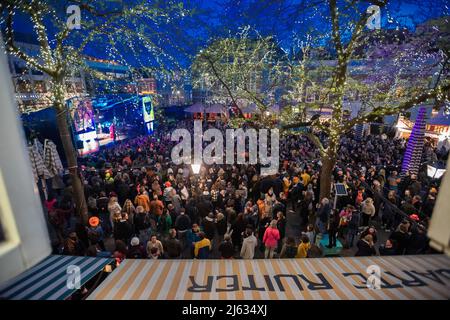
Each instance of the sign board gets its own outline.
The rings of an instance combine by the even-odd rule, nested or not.
[[[270,259],[241,260],[237,259],[217,260],[141,260],[125,259],[100,285],[87,299],[91,300],[239,300],[299,300],[303,299],[312,300],[374,300],[450,299],[450,259],[444,255],[422,255],[416,256],[357,257],[334,258]],[[374,288],[369,285],[378,273],[379,288]]]

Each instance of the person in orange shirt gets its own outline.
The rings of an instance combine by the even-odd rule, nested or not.
[[[146,193],[144,188],[139,189],[139,193],[136,197],[134,203],[137,206],[141,206],[145,209],[143,210],[148,213],[150,210],[150,200],[147,194]]]
[[[157,195],[155,195],[154,194],[153,199],[150,203],[150,213],[156,217],[157,217],[161,216],[163,212],[164,206],[163,202],[160,200],[159,200]]]

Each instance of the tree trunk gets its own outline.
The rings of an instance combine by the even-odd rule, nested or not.
[[[320,173],[320,200],[321,200],[326,197],[326,198],[330,199],[331,189],[331,180],[332,172],[334,168],[336,162],[335,157],[330,157],[327,152],[327,154],[321,158],[322,165]]]
[[[84,189],[80,178],[78,174],[77,155],[70,132],[70,128],[67,119],[67,110],[65,103],[62,85],[58,86],[61,89],[55,88],[55,105],[57,124],[66,159],[71,180],[72,192],[76,213],[81,219],[84,224],[88,223],[87,207],[84,194]]]

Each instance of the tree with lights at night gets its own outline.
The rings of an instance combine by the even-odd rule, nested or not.
[[[143,1],[131,1],[126,5],[121,1],[116,1],[117,6],[111,1],[78,1],[6,0],[1,2],[1,26],[5,29],[4,38],[6,51],[26,62],[28,67],[42,72],[49,76],[51,80],[50,99],[56,112],[57,125],[67,162],[73,193],[73,197],[77,214],[82,217],[83,221],[87,223],[87,212],[82,183],[78,174],[77,155],[71,136],[69,110],[66,101],[68,97],[65,81],[77,70],[92,72],[84,62],[84,55],[88,49],[102,51],[112,59],[124,64],[131,56],[144,66],[177,66],[177,61],[167,51],[173,53],[176,48],[171,37],[175,29],[179,28],[182,20],[189,13],[179,2],[167,1],[163,3]],[[39,54],[33,55],[17,46],[14,37],[18,24],[17,20],[19,16],[27,21],[32,27],[39,43]],[[78,17],[71,17],[65,12],[69,5],[76,6],[72,14],[79,13],[79,27],[73,23]],[[144,56],[147,61],[142,61]]]
[[[448,74],[448,50],[445,46],[448,35],[448,20],[431,22],[432,26],[411,36],[409,30],[367,30],[366,25],[371,16],[368,6],[376,4],[382,11],[390,1],[365,1],[361,3],[330,0],[307,5],[304,9],[310,10],[326,21],[326,30],[306,32],[307,36],[301,46],[301,59],[295,59],[288,53],[280,56],[284,58],[275,63],[276,68],[271,68],[285,88],[281,99],[287,107],[287,112],[281,119],[281,124],[287,134],[296,133],[290,130],[304,126],[308,129],[300,133],[308,136],[319,150],[321,163],[320,188],[320,198],[329,197],[331,190],[331,175],[337,161],[341,137],[357,127],[388,115],[396,115],[418,105],[428,103],[439,109],[448,98],[450,86]],[[249,76],[261,66],[254,62],[255,58],[264,56],[264,52],[244,51],[247,62],[242,68],[236,61],[242,60],[242,53],[235,49],[236,43],[247,43],[249,37],[238,35],[215,43],[199,54],[197,61],[202,61],[202,75],[206,76],[225,88],[224,94],[233,100],[244,95]],[[332,54],[332,62],[321,66],[321,58],[314,57],[310,52],[324,45],[328,45]],[[350,116],[346,101],[355,91],[360,95],[361,106],[358,115]],[[310,117],[309,122],[304,118],[308,110],[320,110],[322,105],[332,110],[330,120],[325,120],[320,117]],[[255,100],[267,102],[255,104],[264,111],[273,103],[267,92],[260,90],[259,94],[263,97]],[[320,98],[319,105],[308,102],[308,89],[327,99]],[[360,61],[364,68],[364,75],[359,74],[353,65]],[[275,48],[259,47],[271,57]],[[253,37],[253,42],[262,41],[262,37]],[[250,94],[245,98],[252,98]],[[260,96],[254,95],[253,99]]]

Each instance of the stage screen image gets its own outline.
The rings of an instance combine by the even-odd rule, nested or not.
[[[69,103],[75,136],[75,139],[83,143],[81,148],[81,144],[78,150],[79,155],[82,156],[95,152],[99,151],[99,144],[97,140],[97,135],[94,118],[94,112],[91,100],[89,99],[72,99]]]
[[[71,102],[71,114],[73,121],[76,134],[77,133],[95,131],[94,114],[91,99],[76,99]]]
[[[83,148],[79,149],[78,150],[79,155],[82,156],[96,152],[99,150],[99,142],[97,139],[97,135],[96,131],[91,131],[89,132],[77,135],[77,140],[83,142]]]
[[[155,119],[153,106],[152,101],[152,97],[150,96],[144,96],[142,99],[143,111],[143,115],[144,121],[146,128],[147,133],[149,133],[149,134],[153,132],[153,123],[154,119]]]
[[[143,110],[144,123],[150,122],[154,120],[154,112],[152,102],[152,97],[150,96],[145,96],[142,98]]]

